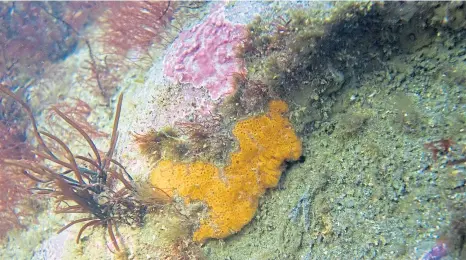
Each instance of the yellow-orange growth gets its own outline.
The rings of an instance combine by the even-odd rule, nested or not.
[[[177,195],[183,197],[186,203],[193,201],[203,201],[208,207],[208,217],[201,219],[200,228],[194,232],[194,240],[203,241],[208,238],[223,238],[238,231],[252,219],[258,205],[258,198],[264,193],[266,188],[277,186],[281,173],[281,165],[286,160],[297,160],[302,152],[301,143],[288,120],[282,115],[289,109],[284,101],[271,101],[269,105],[269,113],[239,121],[232,132],[239,141],[240,150],[231,154],[230,164],[221,169],[207,162],[179,163],[163,159],[151,173],[151,181],[153,185],[165,191],[170,195]]]

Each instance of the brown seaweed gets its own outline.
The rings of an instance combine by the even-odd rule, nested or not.
[[[149,202],[139,199],[137,190],[139,186],[134,183],[132,178],[123,165],[113,158],[118,136],[118,126],[123,96],[119,96],[115,114],[109,148],[105,154],[101,155],[95,144],[86,131],[55,107],[54,112],[70,126],[78,132],[81,138],[85,139],[92,153],[85,156],[76,154],[58,137],[50,133],[38,130],[37,122],[30,107],[6,86],[2,84],[0,88],[0,92],[15,100],[23,107],[32,123],[34,136],[38,143],[37,148],[32,151],[37,157],[42,159],[43,163],[26,160],[16,160],[0,158],[0,162],[23,169],[24,174],[39,185],[34,191],[41,194],[47,194],[55,199],[56,205],[55,212],[68,214],[85,213],[91,216],[80,218],[69,223],[60,229],[59,233],[76,224],[84,223],[77,235],[77,243],[87,228],[98,226],[105,227],[116,250],[121,251],[115,235],[116,226],[121,223],[132,225],[141,225],[145,214],[150,208],[160,207],[171,200],[163,191],[152,193],[155,198]],[[51,144],[57,145],[60,149],[51,149]]]

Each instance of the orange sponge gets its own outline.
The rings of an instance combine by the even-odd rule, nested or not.
[[[271,101],[269,105],[269,111],[266,115],[257,116],[238,122],[232,132],[238,140],[240,150],[231,154],[230,164],[223,168],[218,168],[212,164],[203,162],[185,163],[178,163],[167,160],[161,160],[151,174],[151,181],[153,185],[165,191],[170,195],[177,195],[183,197],[186,203],[196,200],[204,202],[208,207],[209,214],[207,218],[201,220],[199,229],[194,233],[194,240],[203,241],[208,238],[223,238],[238,231],[252,219],[258,205],[258,198],[264,193],[266,188],[277,186],[281,173],[281,165],[286,160],[297,160],[302,152],[301,143],[288,120],[282,115],[289,109],[284,101]]]

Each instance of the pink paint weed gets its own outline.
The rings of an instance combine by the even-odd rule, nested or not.
[[[234,24],[226,20],[225,21],[224,6],[213,11],[201,24],[195,26],[190,30],[182,32],[173,44],[165,58],[164,63],[164,73],[168,78],[181,83],[189,83],[198,88],[204,87],[212,100],[218,100],[234,92],[235,87],[232,81],[232,77],[233,73],[238,73],[245,72],[245,66],[243,62],[235,57],[235,48],[245,40],[245,26],[240,24]]]

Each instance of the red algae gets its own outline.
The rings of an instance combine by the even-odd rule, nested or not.
[[[245,71],[245,65],[241,60],[236,58],[235,49],[238,45],[242,44],[246,35],[245,26],[240,24],[234,24],[225,20],[224,7],[221,7],[211,13],[204,22],[193,27],[192,29],[182,32],[172,46],[164,61],[164,74],[175,81],[182,83],[191,83],[195,88],[206,87],[212,100],[217,100],[226,96],[234,92],[235,87],[231,80],[234,73],[240,73]]]
[[[34,183],[22,174],[22,170],[15,167],[4,165],[0,162],[0,217],[3,221],[0,221],[0,239],[4,237],[8,231],[14,228],[19,228],[23,227],[22,218],[32,214],[31,210],[27,206],[30,195],[28,189],[33,187]],[[28,159],[32,160],[34,157],[30,150],[29,146],[25,141],[25,137],[20,128],[14,125],[10,125],[0,121],[0,157],[6,159]]]
[[[137,1],[133,2],[111,2],[105,3],[107,9],[101,21],[106,29],[103,39],[107,46],[113,48],[116,54],[126,55],[129,50],[134,49],[144,52],[155,42],[160,42],[163,38],[162,33],[166,28],[172,18],[176,2],[168,1],[158,1],[154,2],[146,1]]]

